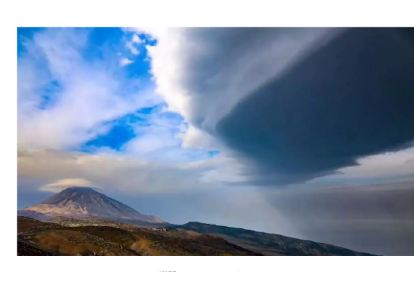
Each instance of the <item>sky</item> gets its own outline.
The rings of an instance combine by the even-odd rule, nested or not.
[[[67,28],[19,28],[17,32],[18,86],[18,207],[22,208],[38,202],[68,186],[91,186],[145,213],[157,215],[173,224],[195,221],[247,228],[329,243],[378,254],[393,255],[414,255],[414,30],[391,28]]]

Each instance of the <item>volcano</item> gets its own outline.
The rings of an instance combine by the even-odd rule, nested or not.
[[[165,223],[161,218],[150,215],[145,215],[132,208],[89,187],[69,187],[38,204],[31,206],[19,211],[19,215],[36,218],[43,220],[48,220],[54,218],[67,218],[82,219],[95,218],[127,222],[140,222],[152,224],[158,224]]]

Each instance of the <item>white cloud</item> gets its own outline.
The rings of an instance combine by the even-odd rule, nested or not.
[[[222,148],[222,147],[215,138],[206,132],[190,124],[187,129],[183,135],[183,147],[186,148]]]
[[[46,184],[40,187],[39,190],[42,191],[55,192],[59,192],[68,187],[74,186],[78,186],[95,187],[95,185],[91,182],[87,180],[80,178],[66,178],[64,179],[60,179],[51,183]]]
[[[18,84],[18,147],[33,148],[44,148],[61,149],[76,146],[108,130],[104,123],[141,108],[157,104],[160,100],[149,86],[143,83],[140,88],[131,92],[125,93],[125,87],[133,81],[124,79],[116,72],[116,68],[111,66],[112,59],[89,61],[83,58],[82,53],[86,46],[88,40],[86,32],[82,30],[62,29],[48,29],[34,35],[33,39],[26,44],[26,53],[19,57]],[[46,90],[54,81],[59,84],[53,93]],[[50,100],[46,108],[41,107],[45,95],[49,95]]]
[[[138,34],[134,34],[132,37],[131,41],[134,43],[140,44],[144,42],[143,41],[139,36]]]
[[[139,51],[138,46],[143,44],[143,40],[140,38],[138,34],[133,34],[132,38],[128,41],[126,42],[125,46],[129,52],[135,56],[137,56],[139,55]]]
[[[161,163],[153,160],[149,161],[129,155],[120,154],[113,152],[99,152],[93,155],[80,153],[51,150],[20,150],[18,156],[18,173],[20,182],[30,182],[43,190],[54,191],[66,186],[79,185],[98,187],[107,192],[114,192],[125,195],[170,194],[196,194],[202,192],[222,192],[234,190],[223,188],[223,184],[216,182],[211,182],[203,177],[205,173],[210,171],[214,164],[209,161],[183,164]]]
[[[162,101],[155,93],[153,88],[141,86],[132,93],[123,94],[124,85],[129,85],[136,80],[124,79],[122,75],[116,74],[117,68],[111,66],[112,60],[108,58],[91,61],[83,58],[83,52],[88,43],[87,31],[67,29],[60,30],[50,29],[39,33],[26,45],[27,54],[19,57],[19,134],[18,141],[20,149],[39,149],[74,150],[81,144],[111,129],[110,121],[143,107],[151,106]],[[122,149],[125,156],[138,156],[147,160],[151,159],[173,163],[209,158],[207,151],[194,152],[194,148],[208,148],[212,143],[200,145],[203,139],[203,132],[191,126],[187,135],[186,122],[176,114],[178,120],[161,116],[168,111],[143,116],[147,122],[146,126],[133,125],[137,136],[124,145]],[[53,99],[46,108],[40,108],[45,87],[56,79],[61,86],[53,94]],[[136,34],[128,41],[135,45],[142,44],[143,40]],[[128,65],[132,60],[124,56],[117,65]],[[119,52],[114,52],[114,57],[120,57]],[[192,133],[198,131],[197,135]]]
[[[125,57],[123,58],[121,58],[119,64],[120,62],[120,66],[126,66],[133,63],[133,61]]]
[[[136,56],[139,55],[139,51],[135,46],[133,42],[127,42],[126,44],[126,48],[128,49],[130,53]]]

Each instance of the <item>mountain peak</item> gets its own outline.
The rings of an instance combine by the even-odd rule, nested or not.
[[[64,189],[58,193],[56,194],[66,194],[75,193],[94,194],[102,194],[95,189],[91,187],[83,186],[71,186]]]
[[[34,205],[24,210],[26,212],[44,215],[50,217],[84,218],[100,218],[123,221],[127,220],[134,221],[138,221],[150,223],[164,223],[164,221],[159,218],[154,216],[146,215],[140,213],[134,209],[120,202],[101,193],[90,187],[77,186],[73,186],[65,189],[42,202],[42,203]]]
[[[61,191],[61,192],[66,191],[86,191],[97,192],[96,190],[91,187],[83,186],[72,186],[68,187]]]

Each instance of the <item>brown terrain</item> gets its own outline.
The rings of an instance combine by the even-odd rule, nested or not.
[[[251,251],[230,243],[223,239],[218,237],[186,231],[171,230],[154,228],[141,228],[125,225],[120,227],[102,226],[63,226],[58,224],[38,221],[27,217],[18,217],[18,255],[107,255],[111,256],[116,255],[128,256],[133,255],[166,255],[170,256],[177,255],[207,255],[211,256],[230,255],[259,255]]]
[[[197,223],[190,223],[180,226],[174,226],[154,228],[138,226],[107,221],[58,220],[54,222],[43,222],[28,217],[18,216],[18,255],[25,256],[62,255],[132,256],[136,255],[165,256],[215,256],[232,255],[236,256],[269,255],[368,255],[347,249],[330,245],[270,234],[241,229]]]

